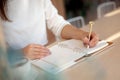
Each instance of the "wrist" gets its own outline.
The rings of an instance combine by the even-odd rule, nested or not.
[[[74,39],[83,40],[86,36],[87,34],[88,33],[82,30],[78,29],[74,32],[76,33],[71,37]]]

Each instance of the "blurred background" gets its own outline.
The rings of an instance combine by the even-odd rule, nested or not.
[[[95,20],[98,19],[97,9],[99,5],[106,2],[113,1],[115,2],[116,7],[120,7],[120,0],[52,0],[53,3],[54,5],[57,8],[60,15],[62,15],[66,20],[71,19],[75,17],[82,16],[84,18],[85,24],[88,24],[89,21],[93,21]],[[11,79],[9,78],[9,74],[11,74],[11,72],[9,68],[10,65],[9,66],[7,61],[10,61],[10,60],[8,60],[6,59],[6,56],[10,56],[6,54],[6,51],[3,51],[3,49],[1,49],[2,47],[0,46],[0,49],[1,49],[0,51],[0,63],[2,64],[0,65],[0,80],[8,80],[8,78],[9,78],[9,80]],[[18,55],[15,55],[14,53],[17,53],[15,52],[13,53],[13,51],[7,51],[11,53],[13,53],[14,56],[11,55],[13,57],[15,57],[15,59],[10,62],[17,61],[17,60],[21,61],[23,59],[23,55],[19,55],[19,57],[15,57],[15,56],[18,56]],[[0,34],[0,45],[5,45],[1,43],[4,43],[3,41],[5,40],[2,40],[3,39],[2,33]],[[52,36],[50,35],[48,39],[50,38],[51,39],[51,41],[49,40],[51,43],[56,40],[55,39],[53,35]],[[2,32],[2,30],[0,26],[0,32]],[[22,61],[24,64],[26,61]],[[50,34],[49,31],[48,34]],[[11,80],[13,80],[12,78]],[[4,76],[2,77],[2,76]],[[5,64],[6,63],[6,64]],[[22,63],[21,63],[22,64]]]
[[[65,19],[70,19],[74,17],[81,16],[84,18],[86,25],[89,21],[93,20],[96,20],[97,18],[97,8],[99,4],[100,6],[100,4],[105,2],[114,1],[116,3],[116,7],[119,7],[120,5],[120,0],[52,0],[53,3],[58,10],[59,14],[63,16],[64,16]]]

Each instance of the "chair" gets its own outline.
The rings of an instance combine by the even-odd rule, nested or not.
[[[112,10],[116,9],[116,3],[113,1],[108,1],[110,2],[106,2],[101,4],[97,7],[97,15],[98,19],[102,17],[107,13],[112,11]]]
[[[79,17],[75,17],[67,20],[69,22],[73,25],[79,28],[79,27],[83,27],[85,24],[84,18],[81,16],[77,16]]]

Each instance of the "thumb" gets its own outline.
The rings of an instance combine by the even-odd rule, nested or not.
[[[86,36],[83,40],[83,42],[85,46],[89,45],[89,40]]]

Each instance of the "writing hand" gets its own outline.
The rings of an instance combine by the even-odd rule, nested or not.
[[[88,39],[89,33],[85,35],[87,36],[85,38],[84,36],[83,42],[85,45],[85,46],[89,45],[89,47],[93,47],[98,43],[99,39],[97,35],[93,32],[92,32],[89,40],[89,37]]]

